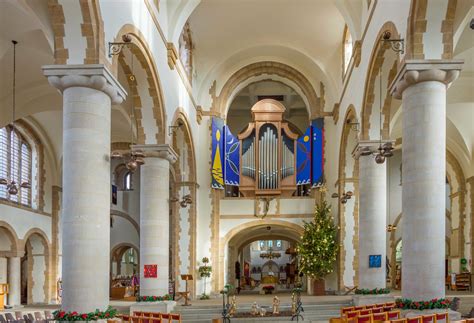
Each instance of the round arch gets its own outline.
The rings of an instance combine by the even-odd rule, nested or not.
[[[11,243],[11,247],[10,251],[1,251],[0,254],[2,254],[6,257],[7,256],[18,256],[21,250],[20,249],[20,242],[18,236],[15,231],[13,227],[11,225],[4,221],[0,221],[0,229],[2,229],[6,234]]]
[[[21,292],[23,303],[31,304],[38,303],[48,303],[52,292],[51,287],[50,280],[53,279],[49,274],[51,265],[50,262],[50,251],[51,245],[45,232],[38,228],[31,228],[25,235],[22,241],[22,248],[24,256],[22,259],[21,270],[22,292]]]
[[[269,219],[264,221],[258,220],[247,222],[237,226],[228,231],[226,235],[220,239],[219,248],[219,267],[221,270],[216,271],[218,273],[217,290],[222,289],[227,280],[231,282],[234,274],[229,265],[233,264],[237,258],[238,254],[238,250],[242,241],[249,241],[256,238],[256,237],[261,238],[271,235],[272,239],[275,237],[280,237],[285,240],[299,241],[304,230],[301,225],[286,221]],[[267,230],[269,226],[271,230]]]
[[[339,149],[338,181],[337,183],[339,196],[343,195],[347,188],[353,189],[353,197],[354,203],[349,205],[353,207],[351,221],[345,214],[350,211],[348,204],[342,204],[337,199],[338,215],[338,221],[340,229],[339,238],[339,244],[340,246],[338,260],[338,288],[344,291],[344,285],[345,266],[350,250],[354,250],[353,259],[350,263],[352,263],[354,268],[353,283],[356,287],[358,278],[358,268],[357,264],[358,254],[358,176],[359,168],[357,159],[353,159],[351,154],[358,139],[357,134],[350,136],[352,127],[351,123],[356,122],[358,119],[355,107],[351,104],[347,109],[343,123],[341,138]],[[345,242],[347,234],[352,234],[352,246],[345,246]],[[351,160],[353,160],[352,176],[348,176],[346,169]],[[353,233],[349,232],[352,226]],[[353,147],[349,147],[351,143]]]
[[[250,64],[241,68],[237,71],[226,81],[214,103],[213,108],[216,113],[222,116],[225,116],[234,96],[244,87],[249,84],[255,82],[257,77],[263,77],[263,79],[271,79],[276,77],[276,80],[282,82],[295,89],[306,101],[310,118],[314,118],[321,115],[322,112],[321,101],[312,85],[306,77],[300,72],[289,65],[273,61],[265,61]]]
[[[170,204],[171,211],[170,226],[171,224],[170,240],[171,250],[171,264],[170,268],[173,277],[178,277],[182,274],[193,273],[197,265],[196,231],[197,227],[197,188],[196,159],[193,135],[188,117],[183,108],[179,107],[174,114],[171,125],[175,127],[171,139],[173,149],[177,152],[179,157],[177,162],[170,167],[174,173],[174,182],[172,195],[179,200],[177,202]],[[186,272],[180,272],[180,264],[185,262],[179,259],[180,247],[187,245],[187,250],[185,251],[189,256],[188,266]],[[179,222],[183,217],[189,224],[189,232],[184,232],[180,229]],[[179,203],[185,195],[190,195],[192,203],[183,208]],[[196,280],[192,281],[190,288],[191,295],[195,295],[196,287]],[[180,289],[182,282],[176,278],[176,289]],[[187,242],[180,241],[183,236]],[[184,161],[182,156],[185,156]]]
[[[118,74],[118,67],[121,66],[127,78],[128,85],[131,93],[129,94],[135,102],[135,107],[141,109],[145,108],[141,103],[146,97],[141,97],[137,88],[143,85],[149,95],[145,96],[151,99],[152,107],[151,107],[157,130],[156,134],[145,132],[143,113],[136,113],[137,129],[138,136],[137,141],[140,145],[146,142],[155,142],[161,144],[166,143],[166,111],[164,105],[164,100],[161,83],[158,75],[156,65],[153,56],[142,32],[136,26],[129,24],[125,24],[118,32],[115,41],[121,41],[123,35],[127,34],[131,37],[133,46],[128,47],[131,53],[145,73],[148,84],[138,84],[137,79],[132,81],[130,78],[132,70],[123,53],[113,57],[112,66],[112,72],[116,77]]]
[[[392,38],[396,37],[398,38],[399,34],[394,23],[388,20],[380,29],[375,39],[366,78],[361,116],[361,139],[364,140],[375,139],[370,137],[369,132],[372,124],[370,123],[374,104],[376,101],[377,96],[376,89],[377,85],[375,84],[381,70],[383,70],[384,62],[386,59],[390,59],[393,53],[389,45],[381,42],[383,35],[386,31],[391,32]],[[382,130],[382,134],[385,139],[388,139],[390,122],[390,110],[393,99],[389,92],[389,88],[396,75],[400,58],[400,54],[397,54],[390,68],[389,73],[386,78],[387,82],[386,83],[385,96],[382,111],[383,116]]]

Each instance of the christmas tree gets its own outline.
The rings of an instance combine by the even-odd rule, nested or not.
[[[324,200],[316,206],[315,215],[313,221],[304,223],[304,232],[300,243],[298,243],[297,250],[300,257],[300,270],[310,278],[321,279],[333,271],[338,251],[337,236],[337,228],[334,223],[331,214],[330,206]]]

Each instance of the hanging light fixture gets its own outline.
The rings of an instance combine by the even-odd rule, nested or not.
[[[15,130],[15,123],[16,115],[15,117],[16,107],[16,46],[18,42],[12,39],[13,49],[13,70],[12,97],[13,95],[12,102],[12,121],[11,125],[14,132]],[[12,178],[12,180],[5,178],[0,178],[0,185],[5,185],[9,194],[12,195],[17,195],[19,190],[16,182]],[[31,189],[31,184],[27,181],[25,181],[20,183],[20,188]]]
[[[348,200],[352,198],[353,194],[353,192],[351,191],[347,191],[342,194],[340,198],[340,202],[343,204],[346,204]],[[333,198],[339,198],[339,194],[338,193],[334,193],[330,196]]]
[[[132,101],[130,115],[130,153],[123,153],[119,151],[112,151],[111,158],[123,158],[127,156],[129,157],[128,161],[125,164],[127,169],[133,172],[140,166],[145,163],[144,159],[145,155],[142,151],[132,150],[132,146],[134,145],[134,137],[133,124],[137,125],[136,124],[135,112],[134,101],[132,97]],[[129,79],[131,83],[135,82],[134,67],[134,60],[133,53],[131,53],[131,73]]]

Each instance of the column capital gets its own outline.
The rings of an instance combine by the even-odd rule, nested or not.
[[[401,100],[403,91],[411,85],[422,82],[429,81],[437,81],[445,84],[448,86],[458,77],[464,62],[463,60],[405,60],[390,87],[390,92],[393,97]]]
[[[169,144],[148,144],[144,145],[132,145],[132,151],[139,151],[143,152],[146,158],[160,158],[168,160],[170,163],[174,163],[177,161],[178,157],[177,153],[175,152]]]
[[[125,99],[127,94],[125,90],[119,82],[103,64],[84,64],[82,65],[46,65],[42,67],[44,75],[47,77],[50,84],[58,89],[61,93],[66,89],[70,87],[83,87],[95,89],[104,92],[110,97],[112,104],[119,104]]]
[[[391,143],[393,146],[395,142],[395,140],[387,139],[389,140],[359,140],[352,153],[352,156],[356,159],[358,159],[361,155],[361,150],[364,149],[369,148],[372,153],[377,153],[379,148],[381,144],[382,146],[387,143]]]

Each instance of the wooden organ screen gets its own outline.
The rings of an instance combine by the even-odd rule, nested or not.
[[[258,101],[251,109],[253,120],[243,132],[238,135],[240,143],[240,184],[239,188],[240,192],[246,196],[261,195],[282,195],[291,196],[296,189],[296,178],[295,174],[296,162],[296,140],[299,136],[291,131],[287,123],[283,121],[283,115],[285,108],[280,102],[270,99]]]

